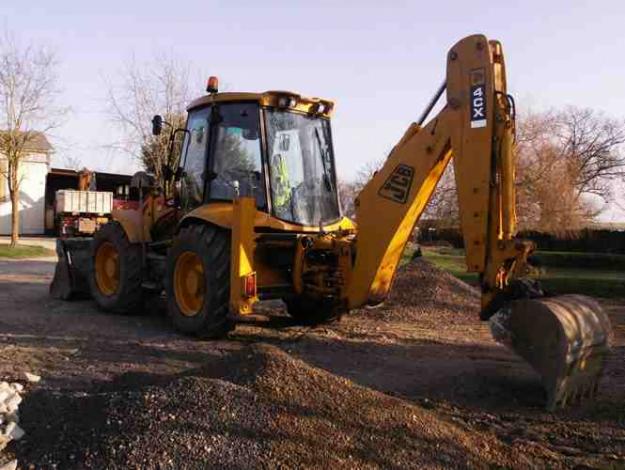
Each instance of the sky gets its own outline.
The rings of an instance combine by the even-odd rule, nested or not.
[[[24,42],[47,45],[57,52],[62,104],[72,108],[65,123],[50,137],[56,149],[54,164],[61,167],[71,156],[93,170],[131,173],[139,167],[132,157],[110,147],[120,136],[107,111],[107,81],[117,82],[125,64],[134,56],[137,61],[148,61],[164,51],[192,64],[191,88],[198,97],[204,93],[206,76],[217,75],[229,91],[291,90],[303,94],[336,100],[333,131],[338,174],[349,180],[366,163],[384,158],[411,122],[415,121],[444,77],[447,49],[467,34],[482,33],[503,43],[507,63],[508,87],[522,110],[543,110],[570,105],[598,109],[615,118],[625,119],[625,1],[445,1],[323,1],[236,1],[186,0],[180,3],[155,0],[109,0],[105,2],[58,0],[1,0],[0,22]],[[601,215],[603,221],[625,221],[625,211],[612,203]],[[620,206],[625,207],[625,193],[620,194]]]

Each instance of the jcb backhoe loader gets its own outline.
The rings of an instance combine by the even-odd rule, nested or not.
[[[59,262],[51,293],[66,299],[86,284],[98,304],[106,310],[130,312],[140,309],[147,296],[166,291],[170,318],[177,329],[204,337],[223,337],[239,319],[251,315],[254,302],[266,299],[284,299],[290,315],[310,323],[329,320],[359,306],[379,304],[387,297],[404,247],[448,163],[453,157],[468,271],[479,273],[482,296],[481,320],[491,319],[493,333],[532,365],[543,378],[550,408],[594,392],[604,364],[610,327],[608,319],[596,302],[583,296],[546,297],[539,287],[525,278],[533,243],[515,238],[515,198],[513,148],[515,132],[515,107],[507,92],[503,51],[500,43],[475,34],[456,43],[447,54],[447,78],[419,121],[411,125],[378,171],[356,198],[356,224],[340,214],[330,124],[333,102],[282,91],[259,93],[219,93],[214,79],[209,80],[208,94],[190,103],[186,128],[171,133],[184,135],[180,169],[176,172],[177,196],[167,201],[144,174],[136,176],[134,184],[141,200],[139,210],[116,210],[113,221],[97,232],[93,239],[59,241]],[[446,91],[446,104],[437,115],[425,123],[436,102]],[[164,122],[158,115],[153,121],[154,133],[160,133]]]

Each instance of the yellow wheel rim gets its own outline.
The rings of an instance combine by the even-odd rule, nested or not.
[[[95,277],[97,286],[101,293],[107,296],[111,296],[117,292],[119,284],[119,253],[113,244],[109,242],[104,242],[97,248],[95,259]]]
[[[205,287],[205,281],[203,265],[199,256],[195,252],[186,251],[177,257],[174,273],[174,290],[176,302],[182,313],[186,316],[195,316],[200,312],[204,303]]]

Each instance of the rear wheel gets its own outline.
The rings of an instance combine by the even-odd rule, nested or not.
[[[130,243],[122,226],[117,222],[109,222],[103,226],[95,233],[92,244],[92,254],[93,268],[89,280],[91,294],[101,309],[118,313],[133,313],[141,311],[143,307],[142,272],[142,253],[140,244]]]
[[[203,224],[184,227],[176,237],[168,255],[167,266],[167,291],[168,313],[175,327],[182,332],[206,338],[219,338],[225,336],[233,327],[232,321],[228,319],[230,275],[230,238],[228,232],[212,226]]]
[[[310,325],[314,325],[331,322],[340,319],[341,315],[339,309],[330,301],[325,301],[321,299],[317,299],[304,295],[285,299],[288,314],[302,324]]]

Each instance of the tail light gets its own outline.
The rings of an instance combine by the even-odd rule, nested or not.
[[[251,273],[244,276],[244,293],[245,297],[250,298],[256,297],[257,293],[257,289],[256,272]]]

